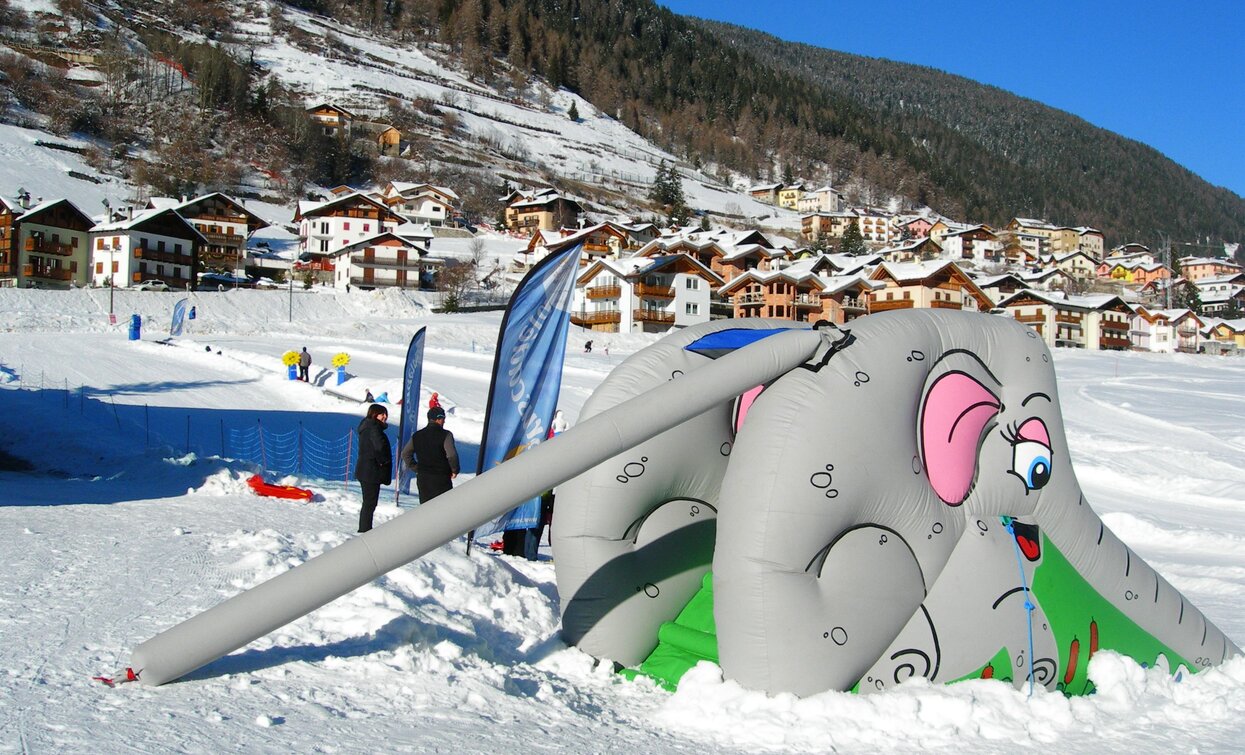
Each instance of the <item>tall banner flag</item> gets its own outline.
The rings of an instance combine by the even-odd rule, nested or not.
[[[557,407],[575,282],[583,245],[580,241],[552,252],[533,267],[520,283],[510,300],[501,325],[476,472],[482,473],[544,440]],[[538,525],[540,517],[540,498],[536,497],[522,504],[507,514],[477,530],[477,534],[486,535],[504,530],[527,529]]]
[[[397,472],[397,484],[395,490],[395,505],[400,501],[400,495],[404,492],[409,494],[411,481],[413,475],[402,462],[401,454],[407,442],[417,429],[421,403],[420,396],[425,335],[426,328],[420,328],[413,336],[408,347],[403,376],[403,384],[399,417]]]
[[[176,303],[173,309],[170,331],[170,337],[181,336],[188,308],[189,299],[183,298]]]

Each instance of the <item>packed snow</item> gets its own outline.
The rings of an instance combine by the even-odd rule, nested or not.
[[[500,313],[434,314],[420,297],[394,291],[341,294],[235,291],[192,294],[197,315],[180,338],[167,339],[173,293],[115,291],[116,324],[109,324],[109,291],[0,291],[0,551],[0,667],[9,679],[0,692],[0,751],[519,752],[1009,751],[1037,747],[1063,752],[1239,751],[1245,732],[1245,659],[1177,681],[1109,652],[1096,654],[1089,669],[1098,694],[1077,699],[983,680],[945,686],[914,681],[886,694],[862,696],[830,692],[803,699],[744,690],[708,663],[693,669],[674,694],[614,675],[611,668],[560,641],[554,554],[546,545],[536,563],[499,555],[459,539],[178,681],[158,688],[92,680],[122,674],[137,643],[354,536],[359,490],[340,479],[282,478],[316,492],[310,503],[256,497],[245,484],[255,468],[220,455],[217,427],[252,424],[348,434],[362,417],[364,388],[396,397],[407,341],[418,327],[428,327],[422,403],[437,390],[465,457],[475,458]],[[1245,641],[1245,465],[1245,358],[1056,350],[1055,361],[1071,453],[1087,498],[1122,538],[1238,642]],[[611,368],[656,338],[571,331],[561,403],[573,424],[586,398]],[[280,355],[306,345],[313,358],[311,383],[288,381]],[[337,386],[328,361],[340,351],[351,355],[346,383]],[[389,488],[382,495],[379,523],[402,513]],[[126,339],[131,313],[142,316],[142,340]]]

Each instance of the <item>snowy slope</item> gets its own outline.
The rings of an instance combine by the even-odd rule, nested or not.
[[[467,557],[459,539],[170,686],[105,686],[89,678],[123,669],[134,645],[244,589],[347,540],[355,528],[359,493],[338,481],[293,478],[318,494],[310,504],[256,498],[244,487],[250,468],[206,451],[185,453],[186,425],[223,421],[285,423],[348,432],[362,415],[362,405],[284,378],[280,354],[307,344],[318,371],[338,349],[352,354],[346,395],[397,384],[407,339],[418,326],[429,328],[424,391],[437,390],[452,408],[449,425],[466,449],[478,444],[498,314],[433,315],[417,300],[399,296],[303,294],[289,323],[287,292],[244,291],[195,295],[199,315],[175,345],[159,344],[175,294],[133,293],[115,306],[123,322],[132,310],[146,315],[144,340],[127,342],[123,327],[107,324],[107,291],[52,292],[0,290],[0,450],[33,462],[33,472],[0,471],[0,674],[0,752],[192,751],[323,752],[862,752],[940,750],[999,752],[1025,747],[1098,754],[1108,742],[1137,752],[1238,751],[1245,727],[1245,660],[1177,682],[1106,652],[1090,664],[1098,695],[1072,699],[1039,691],[1030,699],[999,682],[977,681],[946,687],[916,683],[866,698],[831,692],[803,700],[744,691],[707,664],[693,672],[675,695],[627,681],[558,639],[558,606],[550,551],[535,564],[478,551]],[[1245,640],[1245,468],[1245,359],[1058,351],[1055,358],[1071,453],[1088,499],[1126,541],[1238,642]],[[611,356],[581,353],[585,333],[572,332],[562,398],[571,420],[608,369],[653,337],[610,336]],[[381,522],[400,513],[387,495],[377,515]]]

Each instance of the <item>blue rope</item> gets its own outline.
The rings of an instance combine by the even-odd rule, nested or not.
[[[1011,517],[1003,516],[1001,520],[1012,541],[1017,561],[1021,582],[1025,597],[1025,604],[1028,634],[1029,690],[1028,696],[1032,698],[1034,687],[1034,650],[1033,627],[1033,613],[1035,607],[1030,598],[1031,594],[1027,584],[1023,566],[1022,556],[1015,535]]]

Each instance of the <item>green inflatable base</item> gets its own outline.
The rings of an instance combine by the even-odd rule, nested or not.
[[[1101,648],[1113,650],[1149,666],[1165,657],[1169,669],[1176,674],[1181,666],[1194,674],[1200,669],[1132,621],[1099,593],[1043,534],[1041,563],[1035,571],[1031,588],[1034,599],[1042,606],[1058,645],[1061,676],[1055,687],[1067,695],[1090,694],[1095,690],[1087,675],[1088,660]],[[702,578],[702,586],[672,623],[667,621],[659,628],[657,648],[636,668],[622,669],[619,673],[631,680],[645,675],[664,688],[673,691],[685,673],[702,660],[719,662],[713,608],[712,572]],[[1007,647],[983,648],[981,667],[948,683],[977,678],[992,678],[1011,683],[1016,676],[1028,677],[1027,664]],[[859,683],[849,691],[858,691]]]

